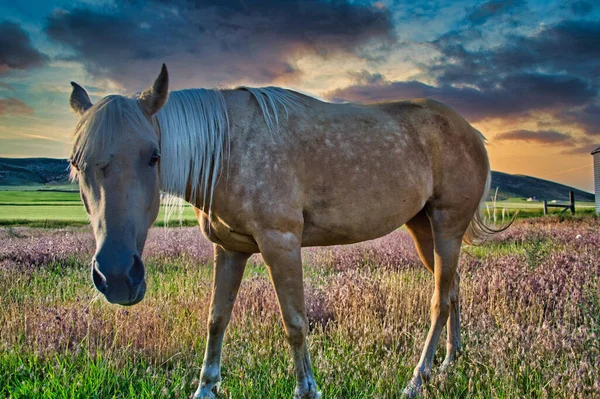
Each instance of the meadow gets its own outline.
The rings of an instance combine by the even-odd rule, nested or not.
[[[88,218],[82,205],[76,185],[65,185],[60,192],[54,185],[52,190],[40,190],[39,188],[45,186],[21,187],[14,188],[0,186],[0,226],[24,226],[46,228],[60,228],[70,226],[85,226],[88,222]],[[502,209],[506,210],[505,218],[519,211],[518,218],[541,216],[543,211],[541,202],[528,202],[519,198],[510,198],[496,203],[490,201],[485,204],[490,210],[490,215],[493,219],[493,209],[496,209],[496,216],[500,221],[502,218]],[[191,207],[186,204],[180,219],[178,214],[167,222],[165,220],[165,207],[163,206],[154,225],[159,226],[169,225],[178,226],[195,226],[197,221]],[[594,214],[594,204],[589,202],[581,202],[576,202],[577,214]],[[551,213],[556,214],[560,213],[560,208],[551,208]]]
[[[57,190],[4,190],[0,190],[0,226],[24,226],[46,228],[57,228],[71,226],[83,226],[88,224],[88,218],[81,201],[78,191],[74,191],[78,186],[70,185],[68,190],[61,191]],[[185,226],[193,226],[197,224],[197,220],[191,207],[186,205],[179,219],[179,215],[172,216],[167,224]],[[154,226],[165,226],[165,208],[162,206]]]
[[[145,300],[130,309],[108,304],[92,286],[88,265],[95,244],[89,227],[42,229],[26,227],[2,227],[0,235],[0,398],[187,398],[196,389],[203,355],[212,270],[211,247],[196,227],[151,229],[144,256],[148,273],[148,291]],[[436,376],[423,389],[425,398],[600,398],[600,222],[596,217],[520,219],[508,230],[480,247],[468,247],[460,259],[463,354],[454,368],[443,376]],[[309,346],[323,398],[398,398],[417,361],[428,326],[432,279],[419,261],[408,233],[401,229],[381,239],[350,246],[304,249],[305,284],[310,324]],[[251,257],[226,338],[223,361],[223,382],[218,398],[291,398],[294,386],[293,367],[280,322],[276,300],[260,255]],[[439,364],[444,353],[441,347],[437,359]]]

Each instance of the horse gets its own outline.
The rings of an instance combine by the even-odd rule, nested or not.
[[[436,281],[430,306],[431,322],[420,359],[403,394],[408,397],[419,396],[425,381],[431,375],[434,356],[443,327],[447,325],[446,357],[441,367],[449,367],[461,352],[458,261],[462,243],[478,241],[497,231],[482,220],[479,209],[490,187],[491,172],[483,135],[452,109],[434,100],[421,99],[360,105],[328,103],[291,90],[274,87],[257,88],[243,87],[225,90],[193,89],[169,91],[168,72],[165,64],[151,87],[133,96],[109,95],[93,105],[85,89],[73,82],[69,105],[81,117],[75,128],[71,161],[71,175],[79,181],[81,197],[94,232],[97,248],[90,265],[93,284],[111,304],[134,305],[143,299],[146,291],[145,270],[141,257],[147,234],[159,211],[162,191],[191,203],[203,234],[214,246],[214,282],[209,314],[207,343],[196,398],[212,398],[221,380],[221,351],[225,332],[249,256],[261,252],[275,289],[286,336],[293,358],[296,377],[295,399],[320,398],[307,349],[308,324],[304,298],[301,247],[349,244],[381,237],[404,225],[414,240],[419,256]]]

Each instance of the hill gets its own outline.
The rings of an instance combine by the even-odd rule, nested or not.
[[[69,183],[68,173],[68,161],[65,159],[43,158],[0,158],[0,185],[9,186],[24,186],[54,184],[64,184]]]
[[[29,186],[53,184],[63,184],[68,183],[68,161],[64,159],[42,158],[0,158],[0,186]],[[590,193],[561,184],[525,175],[514,175],[493,171],[492,176],[492,192],[499,186],[498,199],[516,197],[525,198],[534,197],[539,200],[569,200],[569,191],[574,191],[576,200],[581,201],[594,201],[594,195]]]
[[[498,186],[498,199],[504,199],[512,197],[528,198],[534,197],[538,200],[569,200],[569,191],[574,191],[576,201],[594,201],[595,197],[594,194],[565,185],[547,180],[524,175],[513,175],[501,172],[492,171],[492,176],[491,193],[492,195]]]

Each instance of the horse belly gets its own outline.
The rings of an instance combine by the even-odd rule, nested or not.
[[[426,195],[423,194],[423,187],[417,187],[405,186],[403,189],[400,185],[391,183],[386,189],[378,190],[364,187],[353,193],[348,192],[342,197],[330,197],[326,199],[322,197],[314,201],[309,201],[303,212],[304,221],[302,246],[319,246],[349,244],[382,237],[403,225],[421,210],[427,201]]]

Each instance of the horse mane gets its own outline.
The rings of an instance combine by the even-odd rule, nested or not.
[[[200,202],[211,212],[213,204],[214,189],[223,169],[224,160],[229,157],[229,121],[227,105],[222,91],[215,89],[186,89],[171,92],[167,102],[154,118],[154,123],[160,132],[161,144],[161,167],[160,174],[162,191],[168,195],[166,219],[178,208],[181,212],[182,200],[188,191],[191,202]],[[303,99],[291,91],[276,87],[253,88],[239,87],[238,89],[248,91],[256,100],[263,115],[266,127],[271,134],[275,134],[279,131],[280,111],[284,111],[286,115],[292,110],[303,104]]]

